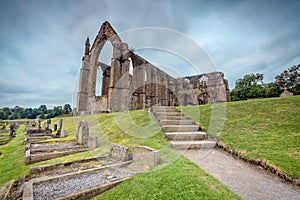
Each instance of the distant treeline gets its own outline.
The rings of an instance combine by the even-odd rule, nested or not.
[[[259,73],[255,74],[250,74],[246,75],[242,78],[238,79],[235,84],[235,88],[231,90],[230,94],[232,101],[244,100],[258,98],[264,98],[277,97],[285,90],[293,93],[293,95],[300,95],[300,65],[295,65],[285,70],[280,74],[275,77],[275,81],[270,83],[264,83],[263,81],[264,75]]]
[[[15,106],[14,108],[4,107],[0,109],[0,119],[5,120],[24,119],[37,119],[35,118],[46,119],[51,118],[62,115],[70,114],[72,111],[71,105],[70,104],[66,104],[63,106],[57,106],[52,109],[47,109],[46,105],[42,105],[37,108],[23,108],[19,106]]]

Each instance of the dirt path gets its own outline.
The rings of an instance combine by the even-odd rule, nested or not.
[[[215,150],[194,150],[180,151],[180,153],[195,163],[201,168],[205,171],[213,176],[225,185],[231,190],[242,198],[246,200],[255,199],[289,199],[287,200],[296,199],[300,200],[300,189],[293,186],[293,185],[284,182],[278,178],[274,177],[269,174],[264,170],[257,167],[236,159],[226,153],[219,150],[213,149]]]

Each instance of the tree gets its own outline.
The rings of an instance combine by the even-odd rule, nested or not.
[[[13,110],[13,112],[15,119],[21,118],[21,114],[24,110],[24,108],[17,106],[15,106]]]
[[[46,118],[45,114],[42,114],[38,116],[40,117],[38,118],[42,119],[46,119]]]
[[[31,119],[32,114],[32,110],[34,109],[31,108],[26,108],[24,112],[26,113],[24,113],[25,117],[26,118]]]
[[[267,93],[267,88],[265,84],[263,82],[263,74],[256,73],[258,74],[252,74],[246,75],[242,78],[237,80],[235,86],[235,87],[231,92],[230,94],[233,101],[250,99],[255,98],[265,98]]]
[[[47,114],[47,106],[45,105],[40,105],[40,107],[38,109],[40,114]]]
[[[7,117],[6,113],[2,110],[0,110],[0,119],[5,120],[7,119]]]
[[[58,107],[54,107],[51,113],[52,113],[53,117],[60,116],[58,115],[63,115],[64,113],[64,109],[63,111],[62,106],[56,106]]]
[[[7,116],[11,115],[12,113],[10,108],[8,107],[3,107],[2,110],[3,111],[5,112]]]
[[[70,114],[72,111],[71,105],[69,104],[65,104],[64,106],[64,110],[65,114]]]
[[[295,65],[286,70],[285,70],[279,75],[275,77],[275,83],[282,92],[284,88],[286,88],[290,91],[294,93],[294,95],[299,95],[300,93],[300,65],[297,66]]]

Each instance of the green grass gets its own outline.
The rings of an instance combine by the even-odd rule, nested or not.
[[[24,158],[25,146],[23,143],[25,126],[24,125],[20,125],[19,129],[17,130],[17,134],[15,138],[14,138],[7,144],[0,146],[0,150],[2,153],[2,155],[0,155],[0,186],[12,179],[18,179],[23,175],[28,174],[29,168],[29,166],[24,165]]]
[[[76,129],[76,124],[81,120],[86,120],[89,124],[90,134],[100,136],[100,145],[105,146],[107,142],[114,142],[129,147],[137,145],[145,145],[159,150],[163,161],[170,162],[154,169],[147,173],[138,175],[124,182],[102,196],[105,199],[114,199],[117,197],[120,199],[208,199],[240,199],[212,177],[207,174],[194,164],[185,158],[179,155],[169,147],[169,143],[166,141],[155,120],[153,120],[148,112],[138,110],[125,113],[111,113],[92,115],[80,117],[67,117],[63,118],[63,128],[67,133],[67,138],[47,140],[54,143],[56,140],[65,141],[74,141]],[[0,187],[6,182],[12,179],[16,179],[23,175],[29,175],[29,167],[68,161],[95,156],[105,152],[101,149],[93,152],[85,152],[53,159],[29,165],[24,165],[24,154],[25,146],[23,143],[25,126],[22,125],[17,134],[16,138],[6,145],[0,146],[0,150],[3,154],[0,161],[1,165],[0,170]],[[52,119],[52,124],[58,123],[59,118]]]
[[[219,104],[198,106],[184,107],[179,108],[186,114],[190,116],[200,124],[202,128],[208,131],[214,135],[221,133],[219,139],[225,143],[226,145],[239,152],[246,158],[256,160],[262,160],[282,171],[294,177],[300,178],[300,102],[300,96],[265,99],[242,101]],[[213,106],[217,106],[222,107],[221,112],[217,115],[212,116]],[[211,118],[220,123],[214,123],[214,127],[210,127]],[[222,131],[222,119],[225,121],[224,126]],[[226,116],[221,113],[226,109]],[[217,109],[213,112],[218,112]]]
[[[153,168],[150,172],[138,175],[126,181],[109,191],[97,197],[93,198],[94,200],[99,199],[239,199],[239,197],[234,194],[228,189],[202,170],[196,165],[184,157],[180,157],[175,162],[163,168]]]

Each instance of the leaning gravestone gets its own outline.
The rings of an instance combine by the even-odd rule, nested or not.
[[[88,143],[89,133],[89,129],[87,121],[83,120],[81,120],[78,125],[78,128],[76,134],[76,139],[78,143],[79,144],[83,145],[87,145]]]

